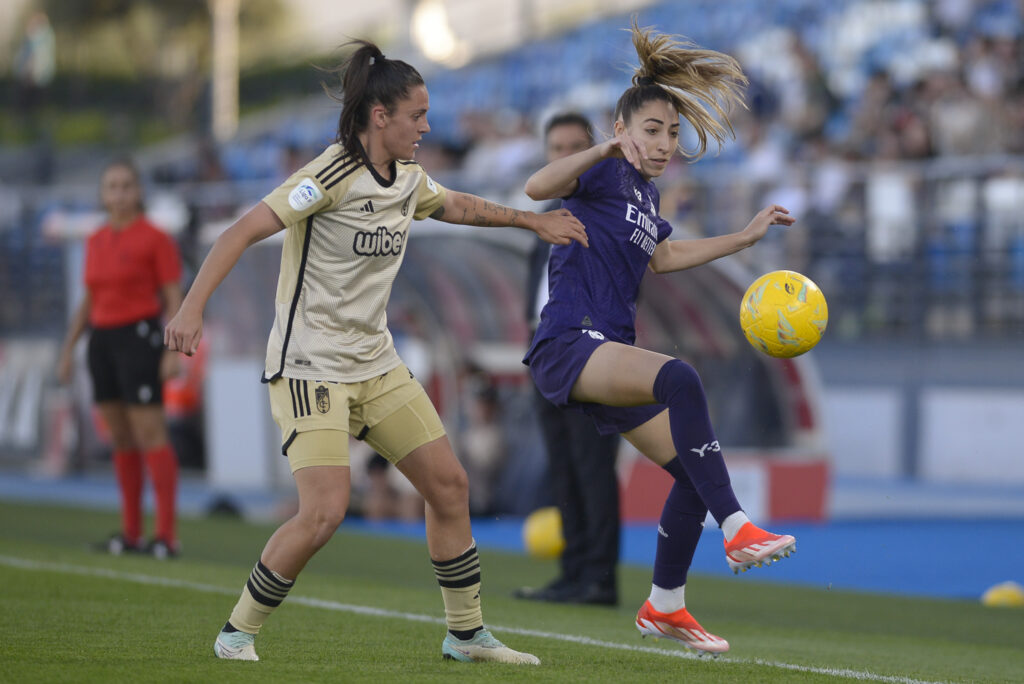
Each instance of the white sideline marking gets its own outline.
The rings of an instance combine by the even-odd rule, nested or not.
[[[100,577],[148,585],[189,589],[201,592],[235,596],[239,590],[183,580],[133,573],[118,572],[107,568],[79,566],[68,564],[39,561],[0,554],[0,565],[26,570],[40,570],[68,574]],[[807,666],[757,658],[742,658],[720,656],[707,661],[734,664],[752,664],[786,670],[826,675],[864,681],[883,682],[889,684],[943,684],[947,683],[878,674],[850,669]],[[556,640],[609,649],[648,653],[665,656],[706,661],[690,651],[637,646],[599,640],[584,636],[556,633],[506,626],[488,625],[496,631]],[[290,603],[348,613],[437,624],[445,624],[442,618],[292,595],[286,599]]]

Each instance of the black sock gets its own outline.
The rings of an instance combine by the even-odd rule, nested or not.
[[[463,640],[463,641],[472,639],[477,633],[483,629],[483,625],[470,630],[453,630],[449,629],[449,632],[458,639]]]

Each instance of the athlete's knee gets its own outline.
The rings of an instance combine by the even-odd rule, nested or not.
[[[315,547],[320,548],[330,539],[344,520],[347,509],[347,499],[339,499],[320,502],[313,505],[301,507],[298,515],[299,521],[311,536]]]
[[[694,367],[689,364],[678,359],[672,359],[664,364],[659,371],[654,382],[653,393],[655,399],[664,404],[670,404],[672,399],[677,396],[688,396],[698,391],[703,395],[703,387],[699,375]]]
[[[421,492],[428,504],[437,512],[460,511],[468,506],[469,494],[469,482],[467,474],[464,468],[456,462],[453,466],[433,473],[425,492]]]

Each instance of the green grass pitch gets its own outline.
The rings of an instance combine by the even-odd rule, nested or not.
[[[537,654],[544,663],[538,668],[442,661],[443,610],[423,542],[340,532],[303,572],[289,598],[267,623],[257,641],[259,663],[219,661],[211,646],[272,527],[222,519],[185,519],[180,525],[186,553],[177,560],[161,562],[142,556],[111,557],[89,550],[90,544],[118,526],[113,513],[0,502],[0,682],[351,682],[355,681],[704,682],[1005,682],[1024,682],[1024,610],[987,608],[975,603],[831,591],[757,582],[757,570],[733,579],[691,576],[687,593],[689,607],[706,628],[730,640],[732,651],[717,660],[693,658],[672,642],[641,640],[631,620],[649,588],[649,569],[628,566],[621,569],[621,608],[534,604],[509,598],[514,587],[543,582],[554,575],[554,563],[484,549],[481,553],[485,621],[510,646]]]

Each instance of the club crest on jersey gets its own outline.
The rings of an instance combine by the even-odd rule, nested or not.
[[[404,218],[407,214],[409,206],[411,200],[411,196],[407,198],[403,204],[402,203],[401,213]]]
[[[313,206],[323,198],[323,194],[311,178],[307,177],[299,182],[288,195],[288,202],[292,209],[299,211],[307,209]]]
[[[317,410],[322,414],[328,413],[330,409],[330,402],[329,391],[327,387],[323,385],[318,385],[315,390],[315,399]]]
[[[401,254],[405,235],[401,232],[391,232],[384,226],[378,226],[375,232],[357,231],[354,236],[353,251],[357,254],[364,256],[386,256],[391,255],[396,256]]]

